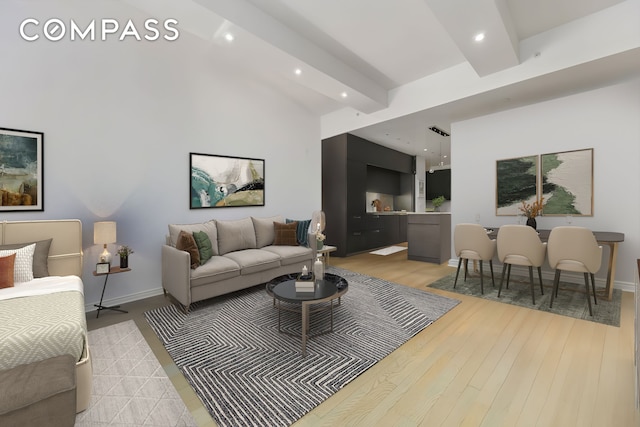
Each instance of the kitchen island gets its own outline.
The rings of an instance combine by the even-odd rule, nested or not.
[[[423,213],[409,213],[407,216],[407,227],[408,259],[439,264],[446,262],[451,258],[451,216],[450,212],[425,212]]]

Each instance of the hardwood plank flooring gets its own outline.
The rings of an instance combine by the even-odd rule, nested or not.
[[[633,347],[634,325],[633,294],[623,291],[620,327],[614,327],[428,288],[428,284],[453,271],[452,267],[408,260],[406,251],[386,256],[379,256],[366,253],[344,258],[330,257],[332,265],[461,300],[459,305],[298,421],[294,426],[514,426],[561,427],[606,426],[640,427],[640,418],[635,406]],[[163,296],[124,305],[130,314],[103,312],[98,320],[93,312],[87,315],[88,327],[92,329],[133,318],[136,322],[200,426],[216,426],[143,318],[142,313],[156,306],[170,303]]]

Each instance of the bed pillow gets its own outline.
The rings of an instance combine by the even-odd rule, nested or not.
[[[32,268],[33,268],[33,256],[36,244],[34,243],[19,249],[5,250],[0,250],[0,257],[16,254],[14,265],[14,283],[28,282],[34,279]]]
[[[183,230],[178,235],[176,245],[176,249],[188,252],[190,255],[190,264],[192,269],[197,268],[200,264],[200,258],[198,248],[194,238],[193,234]]]
[[[297,227],[296,232],[298,244],[304,246],[308,246],[308,232],[311,220],[312,219],[304,220],[300,220],[286,219],[286,223],[290,223],[297,222]]]
[[[281,245],[296,246],[298,245],[296,235],[297,223],[293,222],[288,224],[278,223],[280,222],[274,222],[274,233],[275,231],[274,245]]]
[[[13,254],[5,257],[0,257],[0,288],[8,288],[14,286],[14,265],[16,254]]]
[[[200,265],[203,265],[213,256],[212,243],[210,239],[206,233],[201,231],[197,231],[192,233],[197,246],[200,258]]]
[[[48,264],[48,258],[52,239],[48,239],[35,242],[20,243],[0,245],[0,250],[13,249],[19,249],[31,244],[35,243],[35,249],[33,257],[33,264],[32,269],[34,278],[49,277]]]

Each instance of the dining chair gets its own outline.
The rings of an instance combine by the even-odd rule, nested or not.
[[[527,225],[504,225],[499,228],[497,236],[497,251],[499,260],[503,263],[501,279],[499,288],[498,297],[500,297],[506,270],[507,276],[506,287],[508,290],[511,270],[512,265],[528,266],[532,300],[533,305],[535,305],[535,298],[533,272],[533,267],[537,268],[541,292],[544,296],[541,271],[541,267],[545,260],[547,245],[541,241],[535,229]]]
[[[560,275],[560,271],[582,272],[584,276],[586,292],[590,315],[593,315],[590,298],[589,283],[590,276],[595,305],[597,302],[595,284],[595,273],[600,269],[602,257],[602,246],[599,246],[593,233],[588,228],[573,226],[560,226],[552,229],[549,235],[547,249],[549,265],[555,270],[554,287],[550,301],[550,308],[558,292]]]
[[[469,223],[456,224],[454,231],[454,246],[456,255],[459,259],[457,270],[454,283],[455,289],[461,265],[464,259],[465,274],[464,279],[466,281],[468,270],[468,260],[475,260],[479,262],[480,272],[481,293],[484,294],[483,273],[483,261],[488,261],[490,267],[492,283],[495,288],[492,259],[496,251],[496,239],[490,239],[482,225]]]

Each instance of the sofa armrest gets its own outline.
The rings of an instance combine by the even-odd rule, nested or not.
[[[191,303],[190,270],[190,256],[188,252],[180,250],[168,245],[162,245],[162,285],[164,290],[168,292],[177,300],[187,308]]]

